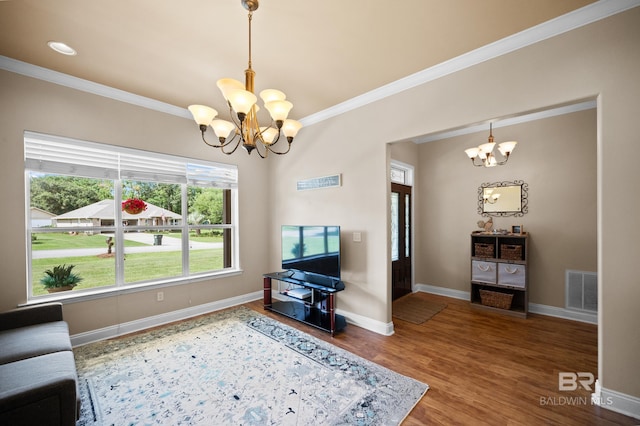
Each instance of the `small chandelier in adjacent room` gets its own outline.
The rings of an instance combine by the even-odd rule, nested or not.
[[[241,0],[243,7],[248,10],[249,46],[248,67],[245,71],[245,84],[230,78],[224,78],[217,81],[217,85],[228,104],[232,122],[218,119],[214,119],[218,114],[215,109],[202,105],[192,105],[188,107],[200,129],[203,141],[211,147],[220,148],[223,153],[229,155],[234,153],[241,143],[250,155],[255,148],[261,158],[266,158],[269,152],[280,155],[288,153],[294,138],[302,126],[298,121],[287,119],[288,114],[293,106],[291,102],[285,100],[286,96],[283,92],[273,89],[267,89],[259,92],[265,107],[270,114],[272,121],[269,126],[260,127],[257,115],[259,108],[256,104],[257,98],[254,94],[254,81],[255,73],[252,68],[251,53],[251,24],[253,12],[258,8],[259,4],[258,0]],[[218,139],[219,143],[208,143],[205,138],[205,132],[210,125]],[[280,140],[282,133],[289,144],[281,150],[274,149],[274,145]]]
[[[481,167],[493,167],[497,165],[502,165],[506,164],[517,143],[516,141],[511,141],[500,143],[497,148],[497,150],[501,155],[497,156],[496,147],[492,133],[492,123],[490,123],[490,134],[487,143],[465,150],[465,152],[471,160],[474,166]]]
[[[500,193],[495,192],[494,188],[485,188],[484,190],[483,197],[484,203],[494,204],[497,202],[501,195]]]

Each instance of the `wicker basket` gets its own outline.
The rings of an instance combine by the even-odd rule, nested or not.
[[[479,291],[482,305],[490,306],[503,309],[510,309],[512,304],[513,294],[511,293],[507,293],[497,292],[480,289]]]
[[[523,260],[522,255],[522,245],[516,245],[500,244],[500,258],[507,260]]]
[[[475,255],[476,257],[493,258],[495,257],[494,250],[495,250],[495,246],[494,244],[484,243],[474,243],[474,247]]]

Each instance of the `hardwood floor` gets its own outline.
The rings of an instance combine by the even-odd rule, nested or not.
[[[585,390],[558,391],[558,372],[591,372],[597,376],[597,326],[533,314],[526,320],[472,309],[468,302],[419,292],[419,297],[447,304],[446,308],[420,326],[394,318],[395,335],[383,336],[350,324],[344,331],[332,338],[329,334],[263,309],[261,301],[250,302],[246,306],[395,371],[428,384],[430,389],[405,420],[404,425],[440,424],[445,425],[632,425],[640,421],[590,404],[590,392]]]

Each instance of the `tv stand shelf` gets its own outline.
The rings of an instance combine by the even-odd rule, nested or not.
[[[328,332],[332,335],[346,327],[346,321],[344,317],[335,313],[335,294],[345,289],[343,281],[321,277],[317,277],[298,272],[294,273],[288,272],[276,272],[263,275],[264,293],[264,309],[275,312]],[[280,283],[308,289],[312,292],[309,297],[304,299],[290,296],[280,289]],[[273,279],[278,282],[278,292],[285,300],[274,300],[272,283]]]

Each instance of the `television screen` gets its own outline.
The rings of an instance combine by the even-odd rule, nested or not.
[[[282,268],[286,270],[317,274],[340,280],[340,226],[282,226]]]

